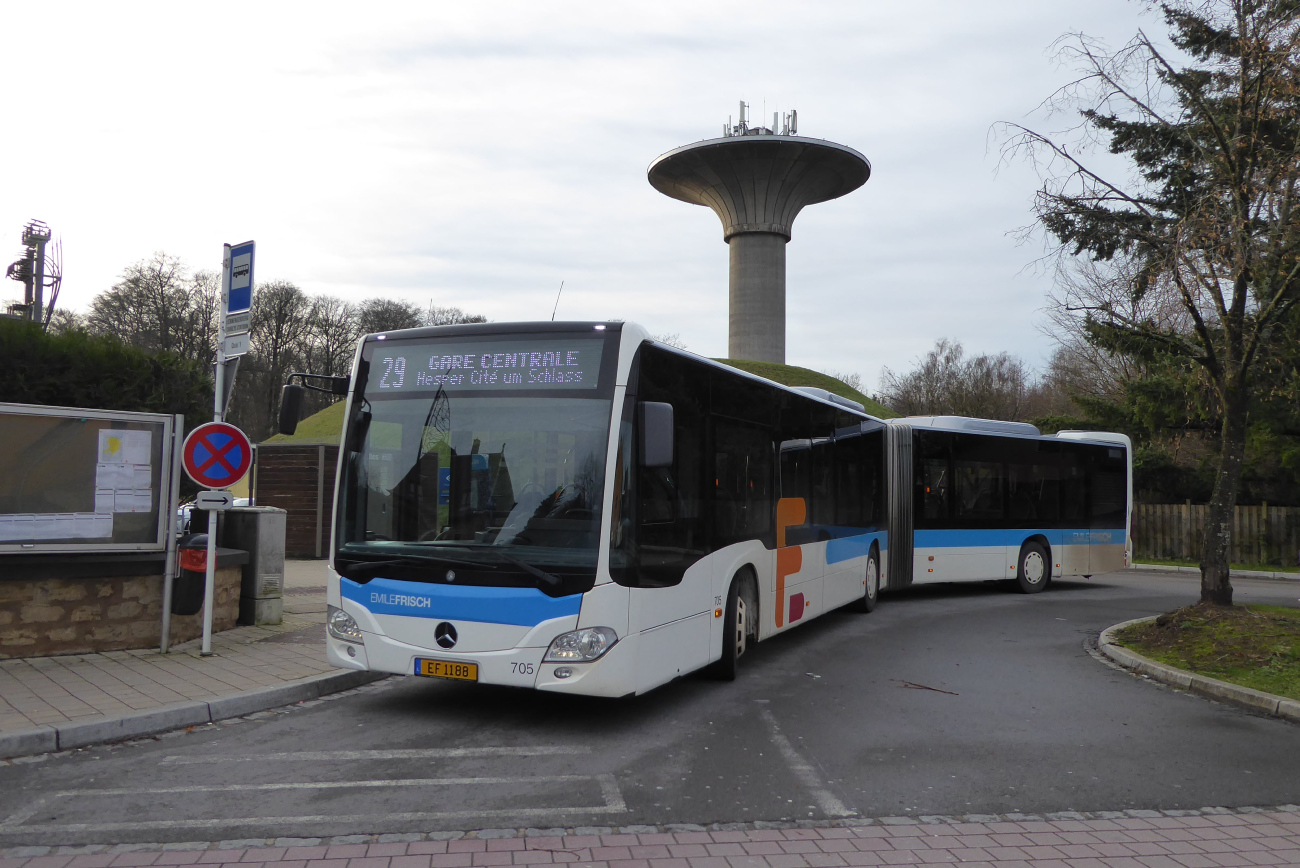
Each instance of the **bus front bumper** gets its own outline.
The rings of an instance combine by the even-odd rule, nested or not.
[[[379,634],[363,631],[364,642],[348,642],[327,634],[327,659],[332,666],[345,669],[386,672],[403,675],[416,675],[418,660],[432,660],[477,665],[476,683],[531,688],[553,692],[612,697],[624,696],[634,691],[635,636],[622,639],[616,643],[598,660],[588,663],[542,663],[547,647],[528,647],[486,652],[456,653],[410,645]]]

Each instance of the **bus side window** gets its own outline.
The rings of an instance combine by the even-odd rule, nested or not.
[[[708,401],[708,367],[648,345],[640,350],[637,395],[629,392],[622,433],[623,476],[634,490],[620,508],[622,531],[618,538],[618,557],[611,551],[611,572],[616,581],[633,587],[664,587],[679,584],[687,568],[709,552],[709,528],[704,524],[705,424]],[[671,403],[674,411],[674,454],[672,467],[655,468],[641,467],[635,460],[636,450],[631,443],[635,438],[632,405],[635,400]]]
[[[918,481],[924,518],[933,521],[943,521],[948,518],[949,490],[948,463],[946,459],[929,458],[922,461],[921,474]]]
[[[1109,447],[1104,453],[1096,452],[1093,456],[1090,484],[1090,528],[1124,528],[1127,499],[1127,467],[1123,448]]]
[[[836,500],[835,525],[842,527],[864,528],[869,526],[868,514],[875,494],[866,487],[866,467],[864,449],[864,440],[860,433],[855,432],[842,436],[837,433],[834,446],[839,483]]]
[[[766,542],[773,522],[774,502],[772,495],[772,460],[773,446],[770,433],[762,427],[720,418],[714,422],[714,548],[749,539],[761,539]]]
[[[1087,527],[1088,521],[1087,496],[1087,453],[1085,449],[1073,444],[1063,444],[1060,489],[1060,521],[1063,527],[1080,529]]]
[[[1003,491],[1002,464],[995,462],[958,460],[954,462],[954,472],[957,484],[955,518],[988,526],[996,526],[1003,517],[1002,495]]]
[[[941,431],[917,430],[915,434],[914,466],[913,470],[914,486],[913,510],[915,528],[934,528],[946,526],[950,518],[952,480],[950,470],[950,454],[955,434]]]

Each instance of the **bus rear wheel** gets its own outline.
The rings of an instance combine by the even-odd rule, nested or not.
[[[1019,590],[1023,593],[1029,594],[1041,592],[1050,581],[1050,564],[1045,549],[1038,542],[1028,541],[1022,546],[1017,565],[1017,581]]]
[[[724,611],[724,627],[722,641],[722,654],[719,660],[708,668],[708,674],[717,680],[732,681],[736,678],[739,658],[744,654],[747,648],[750,626],[748,622],[748,609],[741,591],[739,579],[734,579],[730,587]]]
[[[863,596],[853,604],[852,609],[856,611],[866,613],[872,612],[877,607],[880,577],[879,562],[879,551],[873,547],[869,556],[865,571]]]

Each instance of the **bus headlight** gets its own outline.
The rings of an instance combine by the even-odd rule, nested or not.
[[[610,649],[619,639],[613,629],[605,627],[592,627],[561,634],[553,640],[544,658],[543,663],[570,662],[589,662],[598,659]]]
[[[327,629],[330,635],[341,640],[360,644],[364,644],[364,639],[357,623],[354,618],[342,610],[333,606],[328,606],[327,621]]]

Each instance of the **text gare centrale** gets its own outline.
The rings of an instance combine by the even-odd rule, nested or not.
[[[567,384],[581,384],[583,380],[578,351],[546,351],[512,352],[435,356],[430,358],[429,367],[434,373],[419,373],[416,379],[416,386],[457,385],[467,384],[481,386],[542,384],[546,385]],[[454,373],[457,369],[469,373]]]
[[[415,389],[442,388],[526,388],[533,385],[555,387],[590,388],[596,385],[600,354],[589,350],[564,348],[556,350],[511,350],[438,354],[427,356],[427,369],[412,359],[414,378],[409,385]],[[382,366],[377,386],[384,390],[399,390],[407,385],[406,379],[409,355],[395,355],[374,359]]]

